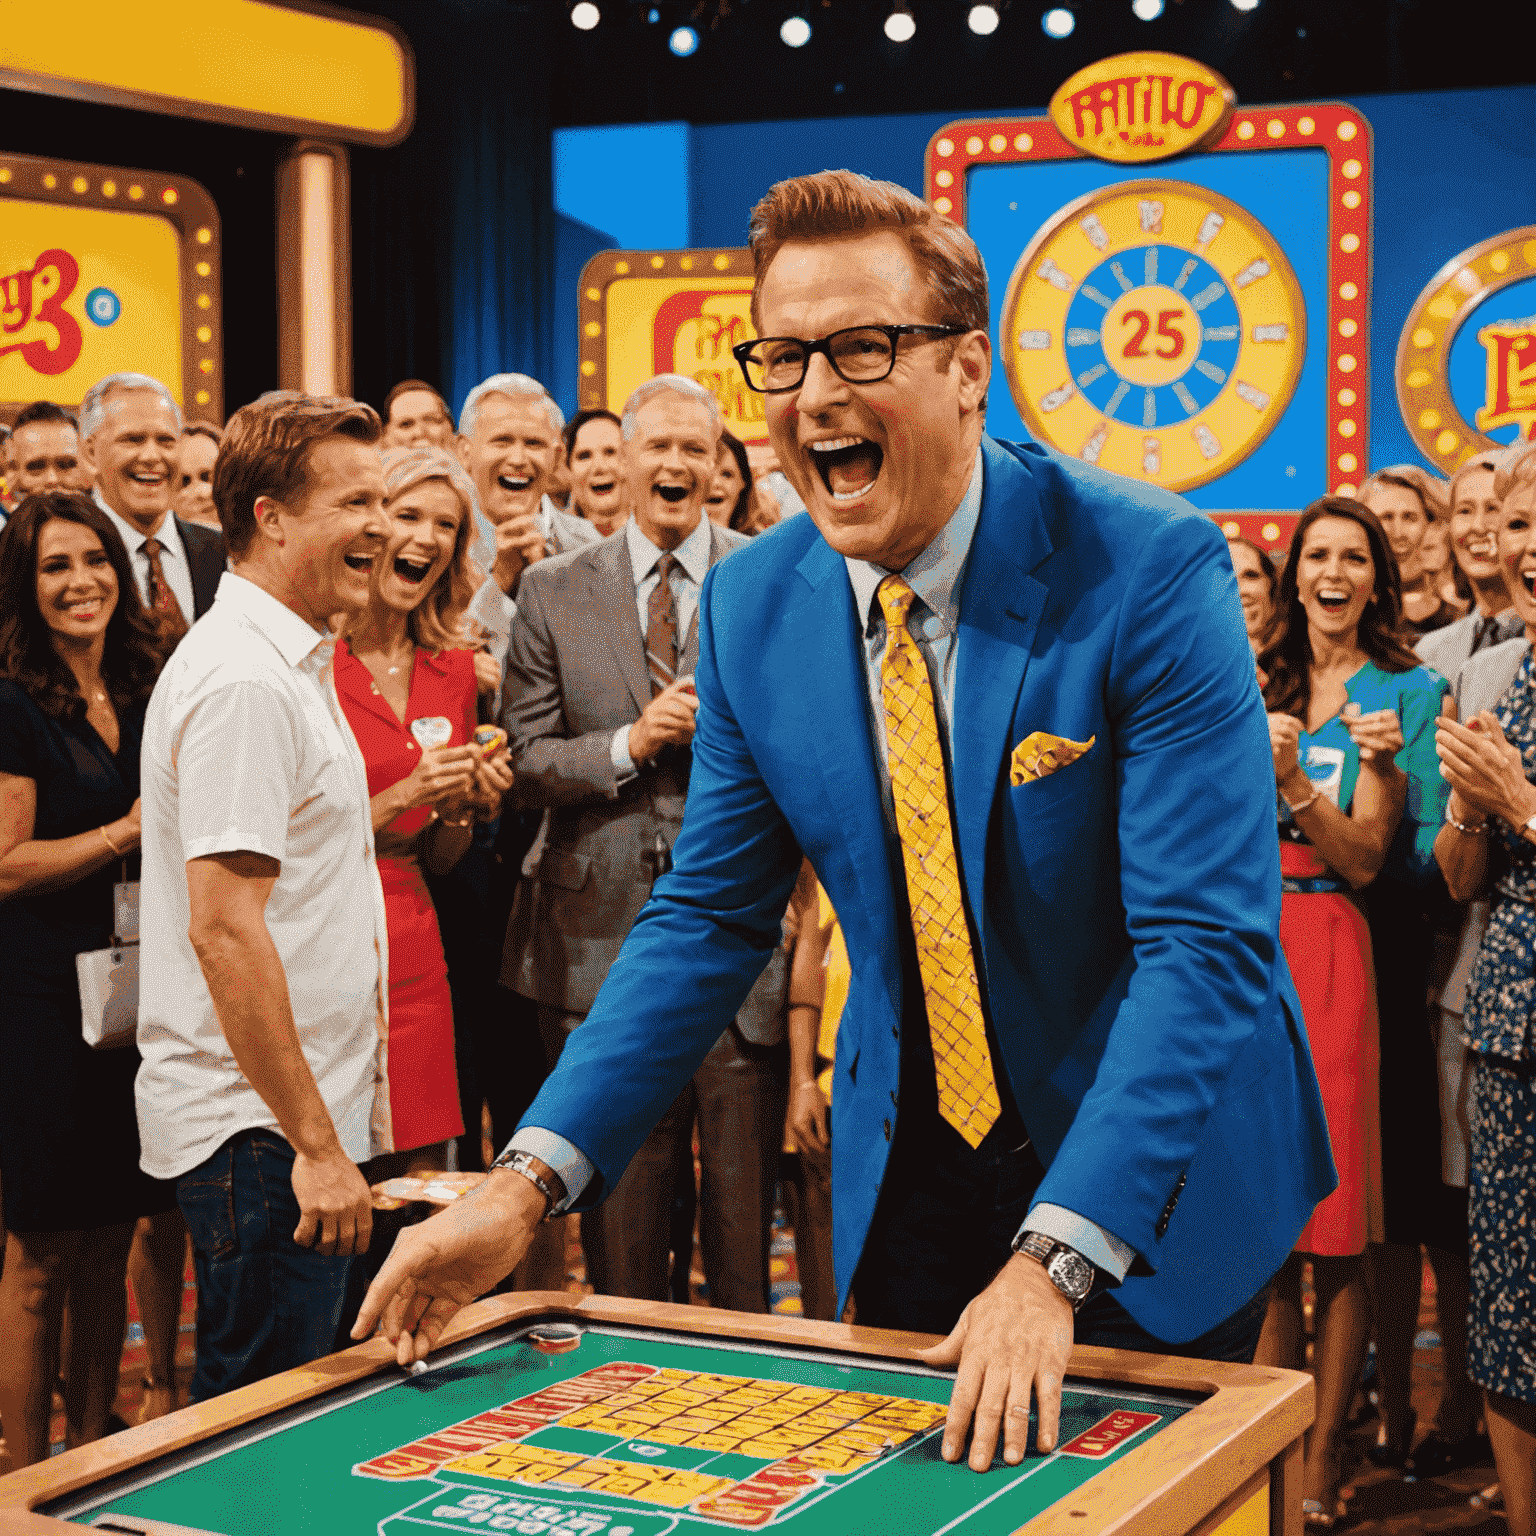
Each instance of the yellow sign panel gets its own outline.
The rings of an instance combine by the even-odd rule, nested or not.
[[[589,261],[581,279],[581,406],[604,406],[617,412],[637,386],[659,373],[677,373],[695,380],[716,395],[725,427],[745,443],[765,443],[768,438],[761,397],[748,389],[730,348],[756,335],[750,320],[751,260],[746,250],[698,250],[658,252],[607,251]]]
[[[413,108],[413,73],[408,45],[387,24],[368,17],[248,0],[156,0],[151,24],[142,9],[116,0],[74,0],[64,9],[27,0],[0,0],[0,85],[281,131],[311,133],[379,145],[397,143],[409,131]]]
[[[1206,146],[1224,133],[1235,102],[1235,91],[1219,74],[1194,60],[1159,51],[1125,53],[1094,63],[1073,74],[1056,92],[1049,105],[1050,116],[1065,139],[1081,153],[1118,163],[1145,163],[1164,159]]]
[[[1176,181],[1134,181],[1115,184],[1067,206],[1043,227],[1018,260],[1004,300],[1000,332],[1002,360],[1022,419],[1036,438],[1108,470],[1181,491],[1207,483],[1246,458],[1273,428],[1293,396],[1305,352],[1305,310],[1299,286],[1283,250],[1260,222],[1236,203],[1200,186]]]
[[[170,223],[154,215],[60,207],[24,201],[6,201],[0,241],[0,399],[23,401],[40,398],[77,403],[95,380],[118,371],[139,371],[161,379],[179,400],[183,392],[177,236]]]
[[[223,421],[219,216],[205,189],[187,178],[79,162],[0,154],[0,404],[19,406],[40,398],[75,406],[93,383],[112,372],[146,372],[164,382],[190,418]]]

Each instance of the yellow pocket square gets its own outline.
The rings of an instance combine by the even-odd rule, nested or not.
[[[1086,755],[1095,744],[1096,735],[1083,742],[1078,742],[1046,732],[1034,732],[1021,741],[1013,752],[1010,765],[1010,784],[1015,787],[1042,779]]]

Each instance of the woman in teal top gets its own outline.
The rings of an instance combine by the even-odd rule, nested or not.
[[[1261,657],[1275,765],[1283,892],[1280,936],[1298,991],[1326,1111],[1340,1187],[1319,1205],[1279,1277],[1256,1359],[1261,1363],[1304,1368],[1300,1278],[1304,1257],[1312,1260],[1317,1302],[1317,1418],[1305,1449],[1304,1508],[1309,1525],[1330,1526],[1338,1511],[1339,1451],[1344,1418],[1364,1356],[1370,1313],[1362,1265],[1366,1244],[1382,1237],[1378,1019],[1371,939],[1356,893],[1371,883],[1393,852],[1421,866],[1430,860],[1442,802],[1433,727],[1445,684],[1418,661],[1400,637],[1401,601],[1397,568],[1379,521],[1362,504],[1343,498],[1325,498],[1307,509],[1299,523],[1279,585],[1276,626]]]

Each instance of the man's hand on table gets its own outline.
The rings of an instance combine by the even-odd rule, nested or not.
[[[530,1180],[515,1172],[494,1169],[481,1184],[426,1221],[403,1229],[366,1295],[350,1337],[365,1340],[379,1326],[396,1349],[397,1362],[404,1367],[427,1356],[456,1312],[489,1290],[521,1261],[546,1210],[545,1198]]]
[[[969,1464],[978,1473],[990,1468],[1001,1427],[1005,1462],[1017,1465],[1025,1454],[1032,1392],[1038,1407],[1037,1448],[1043,1452],[1056,1449],[1062,1385],[1073,1342],[1074,1315],[1071,1303],[1054,1285],[1039,1262],[1024,1255],[1014,1255],[984,1292],[969,1303],[949,1337],[937,1346],[918,1352],[931,1366],[959,1366],[944,1433],[942,1455],[947,1462],[961,1459],[967,1427],[975,1420]]]

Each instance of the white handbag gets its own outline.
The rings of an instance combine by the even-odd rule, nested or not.
[[[132,1045],[136,1040],[139,994],[139,883],[123,880],[114,885],[114,929],[111,945],[105,949],[77,954],[76,962],[81,1000],[83,1039],[95,1050]]]

